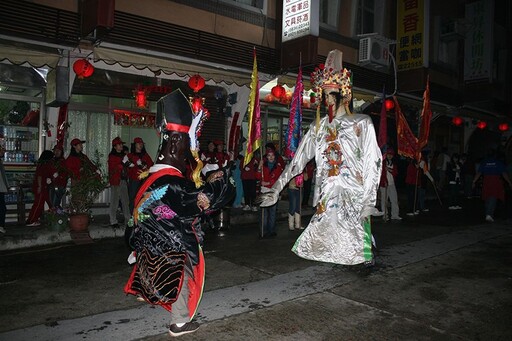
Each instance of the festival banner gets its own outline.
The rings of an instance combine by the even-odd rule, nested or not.
[[[286,137],[285,156],[289,158],[293,158],[294,156],[302,136],[302,108],[303,92],[304,88],[302,78],[302,69],[300,66],[295,87],[291,103],[288,125],[286,133]]]
[[[420,154],[418,151],[418,139],[414,135],[409,126],[407,121],[402,112],[396,97],[393,97],[395,104],[396,119],[397,125],[398,154],[402,156],[412,158],[418,160]]]
[[[254,57],[253,68],[250,87],[251,90],[248,103],[248,138],[243,166],[247,165],[252,160],[254,152],[261,147],[261,121],[259,97],[259,83],[257,66],[256,49],[253,50]]]

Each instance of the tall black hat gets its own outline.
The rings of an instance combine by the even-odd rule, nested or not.
[[[193,112],[189,101],[179,88],[178,89],[159,99],[157,103],[157,113],[155,123],[155,127],[159,133],[167,131],[175,131],[184,133],[188,133],[193,120]]]

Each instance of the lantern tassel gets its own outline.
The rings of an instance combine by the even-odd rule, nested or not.
[[[194,181],[196,188],[200,188],[204,183],[201,178],[200,174],[203,167],[203,163],[200,159],[197,150],[191,150],[191,152],[197,164],[192,174],[192,180]]]

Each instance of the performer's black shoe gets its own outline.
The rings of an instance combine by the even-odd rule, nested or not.
[[[180,336],[186,334],[194,332],[199,328],[199,324],[195,322],[189,322],[184,325],[180,327],[179,327],[175,324],[171,324],[169,328],[169,334],[174,337]]]

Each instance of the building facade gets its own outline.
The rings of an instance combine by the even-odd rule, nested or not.
[[[508,146],[510,128],[501,132],[498,126],[511,122],[510,51],[509,47],[511,6],[506,1],[492,0],[444,2],[424,0],[315,0],[303,1],[281,0],[86,0],[68,1],[46,0],[4,0],[0,4],[0,100],[4,108],[1,113],[9,152],[7,160],[15,174],[32,174],[30,165],[42,151],[53,146],[64,114],[69,139],[76,137],[87,140],[86,151],[90,156],[97,149],[106,160],[112,138],[119,135],[126,142],[137,136],[143,137],[151,154],[156,152],[158,142],[150,125],[157,100],[167,92],[181,87],[193,95],[187,83],[191,76],[199,74],[207,81],[200,93],[212,115],[205,126],[201,142],[217,139],[227,140],[234,113],[239,112],[242,118],[247,108],[254,50],[257,56],[266,142],[270,140],[282,148],[282,136],[287,124],[288,105],[264,99],[272,87],[278,83],[293,88],[300,63],[303,70],[307,99],[312,90],[308,83],[309,73],[334,49],[342,50],[344,66],[353,71],[354,105],[357,111],[368,113],[378,123],[383,91],[397,97],[413,131],[417,131],[424,89],[429,76],[433,117],[428,148],[436,150],[446,147],[452,152],[469,152],[480,158],[485,152],[483,146]],[[292,20],[304,20],[294,12],[311,6],[311,33],[291,39],[288,30]],[[94,73],[88,78],[78,78],[72,66],[84,58],[94,67]],[[27,112],[38,112],[37,121],[29,130],[20,124]],[[134,99],[137,90],[144,90],[147,103],[141,106]],[[313,110],[304,109],[304,123],[313,121]],[[390,135],[393,139],[393,112],[389,112]],[[480,121],[488,123],[484,130],[476,127]],[[454,116],[462,119],[461,125],[454,125]],[[12,112],[22,112],[20,121]],[[104,195],[99,201],[108,202]]]

